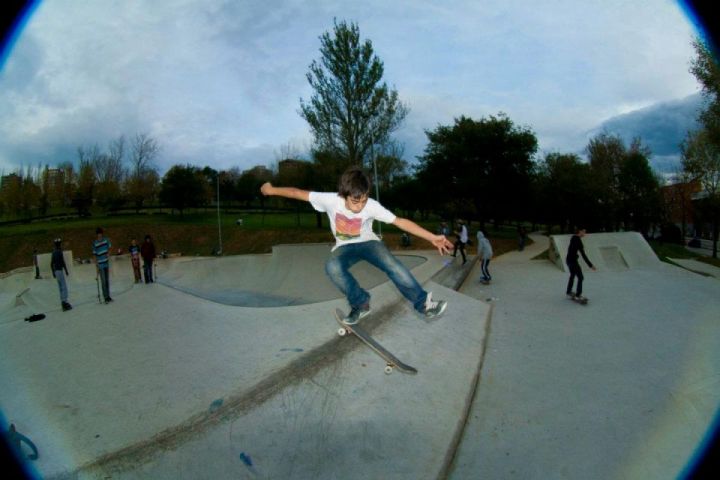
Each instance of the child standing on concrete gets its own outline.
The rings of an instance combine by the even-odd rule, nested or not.
[[[73,308],[68,302],[68,290],[65,276],[69,274],[64,258],[62,248],[62,241],[59,237],[54,240],[54,249],[51,256],[51,263],[50,267],[53,276],[56,280],[58,284],[62,309],[64,312]]]
[[[489,272],[488,267],[493,255],[493,251],[490,242],[480,229],[476,234],[477,240],[478,257],[482,260],[480,261],[482,276],[481,274],[480,283],[489,284],[492,278]]]
[[[326,264],[326,272],[331,280],[346,296],[351,310],[343,321],[351,326],[370,313],[370,294],[360,286],[349,270],[357,262],[364,260],[386,273],[400,291],[413,305],[416,310],[428,318],[437,317],[443,313],[447,305],[444,300],[433,301],[431,292],[426,292],[403,264],[393,256],[372,230],[372,224],[374,219],[392,224],[404,231],[429,241],[437,248],[440,254],[448,253],[452,245],[443,235],[435,235],[410,220],[398,217],[368,196],[370,189],[370,179],[360,168],[352,167],[342,174],[338,186],[338,192],[312,192],[290,187],[274,187],[269,181],[261,186],[262,195],[277,196],[310,202],[315,210],[327,213],[336,243],[332,250],[332,255]]]
[[[458,219],[459,228],[456,232],[457,239],[454,244],[454,248],[452,256],[455,257],[459,248],[463,260],[462,265],[464,265],[467,261],[465,250],[465,247],[468,242],[468,232],[467,228],[466,223],[463,219]]]
[[[153,265],[156,254],[155,247],[150,235],[146,235],[140,249],[143,260],[143,270],[146,284],[154,282],[153,277]]]
[[[113,301],[110,295],[109,276],[109,253],[111,246],[110,240],[104,236],[104,232],[102,228],[98,227],[96,230],[96,238],[93,242],[92,247],[93,254],[95,255],[95,260],[98,278],[101,285],[105,303],[109,303]]]
[[[135,283],[141,283],[140,262],[140,249],[135,238],[132,238],[130,246],[128,248],[128,252],[129,252],[134,275]]]

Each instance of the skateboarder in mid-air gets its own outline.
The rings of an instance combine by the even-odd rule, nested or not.
[[[566,263],[570,271],[570,275],[566,290],[566,294],[573,300],[583,303],[587,303],[588,299],[582,296],[582,289],[584,277],[579,262],[578,253],[582,255],[583,259],[594,272],[596,269],[585,254],[584,247],[581,238],[587,234],[585,228],[576,228],[576,232],[571,238],[566,258]],[[575,277],[578,279],[576,293],[572,294],[573,285]]]
[[[434,301],[430,292],[426,292],[403,264],[393,256],[372,230],[372,224],[374,219],[392,224],[404,231],[429,241],[436,247],[441,255],[449,252],[453,245],[445,236],[433,234],[410,220],[398,217],[368,196],[370,189],[370,180],[363,170],[357,167],[350,167],[339,179],[338,192],[312,192],[290,187],[276,187],[268,182],[261,186],[262,195],[277,196],[310,202],[315,210],[326,213],[336,242],[325,268],[330,279],[347,297],[351,310],[343,320],[347,325],[353,325],[370,312],[370,294],[360,286],[349,270],[357,262],[364,260],[386,273],[400,291],[413,305],[415,310],[429,318],[440,316],[448,305],[445,300]]]

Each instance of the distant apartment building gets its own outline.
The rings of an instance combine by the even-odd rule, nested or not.
[[[13,186],[20,186],[21,182],[21,178],[17,173],[12,173],[7,175],[3,175],[0,179],[0,193],[5,191]]]

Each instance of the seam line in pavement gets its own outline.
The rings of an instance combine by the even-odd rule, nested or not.
[[[485,327],[485,331],[481,353],[477,368],[472,380],[470,390],[466,398],[466,403],[463,409],[462,414],[457,424],[456,430],[447,452],[441,469],[437,477],[438,480],[446,480],[454,468],[458,450],[459,450],[469,418],[479,385],[490,334],[494,304],[491,302],[487,317],[487,321]]]

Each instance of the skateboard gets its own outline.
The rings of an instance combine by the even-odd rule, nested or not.
[[[486,285],[489,285],[490,283],[490,281],[489,280],[481,279],[480,278],[479,283]]]
[[[386,374],[390,374],[396,368],[405,373],[412,374],[418,374],[417,369],[404,363],[387,350],[358,325],[347,325],[342,320],[345,316],[341,309],[335,309],[335,315],[336,321],[342,326],[338,330],[338,335],[344,336],[349,333],[354,334],[380,356],[385,360],[386,366],[384,370]]]
[[[586,305],[588,303],[588,299],[587,298],[579,299],[573,296],[569,297],[571,300],[582,305]]]

